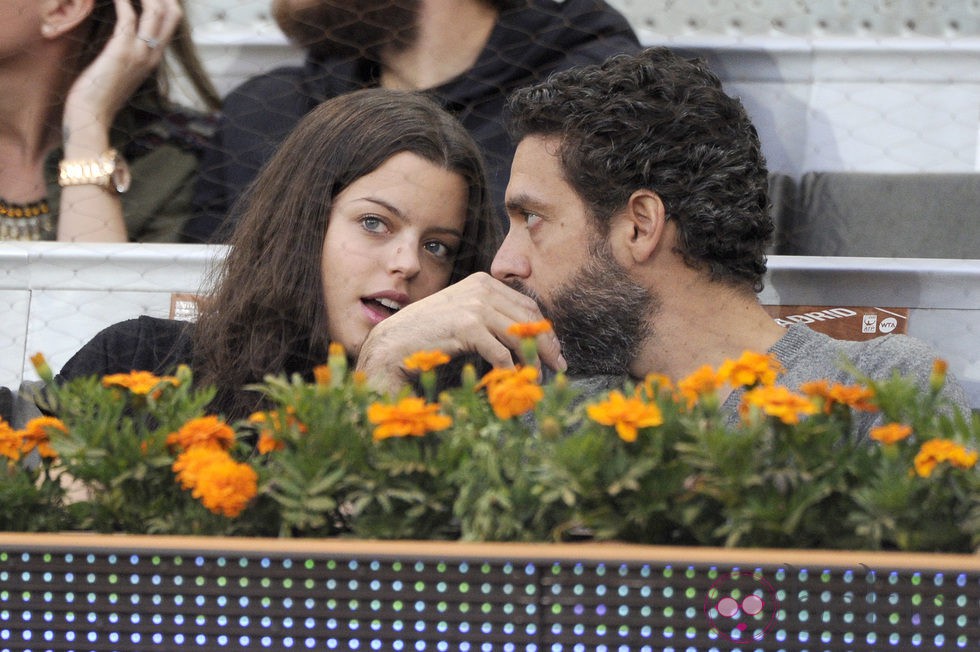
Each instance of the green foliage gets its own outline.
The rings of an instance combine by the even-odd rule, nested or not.
[[[959,414],[943,402],[941,374],[924,393],[909,379],[895,376],[881,382],[863,379],[884,424],[906,424],[912,432],[890,443],[855,438],[852,408],[810,396],[814,415],[782,418],[762,404],[746,408],[740,417],[722,412],[720,393],[705,390],[696,399],[665,382],[627,386],[615,404],[612,392],[583,398],[562,375],[540,387],[543,394],[526,414],[501,418],[487,389],[466,370],[460,386],[434,397],[431,376],[421,378],[428,402],[407,394],[381,397],[348,371],[342,356],[333,356],[316,382],[273,376],[252,388],[264,394],[270,409],[235,424],[230,456],[255,470],[258,488],[245,510],[233,517],[211,511],[175,479],[174,433],[205,414],[214,391],[194,386],[188,369],[142,393],[86,378],[47,389],[45,408],[60,418],[69,433],[48,427],[55,460],[34,454],[7,465],[0,481],[4,529],[30,531],[75,529],[122,532],[404,539],[460,539],[486,541],[557,541],[584,537],[655,544],[945,551],[971,551],[980,546],[980,476],[972,450],[980,434],[980,416]],[[958,453],[929,465],[922,462],[923,446],[935,439]],[[387,408],[387,422],[374,411]]]

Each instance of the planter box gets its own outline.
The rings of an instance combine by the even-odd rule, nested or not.
[[[276,650],[620,650],[711,650],[980,649],[980,556],[750,549],[676,548],[611,544],[529,544],[144,536],[65,534],[50,535],[0,534],[0,646],[4,649],[59,650],[239,649]]]

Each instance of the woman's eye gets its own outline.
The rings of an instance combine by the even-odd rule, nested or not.
[[[436,241],[431,241],[424,244],[424,249],[433,255],[442,258],[447,258],[453,254],[453,249],[443,243]]]
[[[383,220],[379,217],[371,215],[361,217],[360,222],[363,228],[370,232],[382,232],[385,230],[386,226]]]
[[[534,213],[529,212],[525,212],[524,217],[527,228],[532,228],[536,225],[541,222],[542,218],[538,215]]]

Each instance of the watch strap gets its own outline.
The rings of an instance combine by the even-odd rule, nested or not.
[[[116,149],[109,149],[96,159],[62,160],[59,164],[59,185],[63,187],[82,185],[95,185],[108,190],[115,190],[111,177],[119,164],[120,157]]]

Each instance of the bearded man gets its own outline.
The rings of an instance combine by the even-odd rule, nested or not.
[[[678,381],[707,364],[714,368],[749,351],[772,353],[785,369],[776,382],[794,389],[817,378],[850,385],[855,379],[841,364],[845,358],[869,378],[884,379],[896,372],[913,379],[926,391],[936,353],[927,344],[906,335],[890,335],[863,342],[838,341],[798,323],[784,330],[758,302],[773,225],[769,211],[767,171],[757,132],[739,101],[725,93],[717,76],[701,61],[690,61],[662,48],[614,56],[604,63],[567,70],[513,94],[508,106],[516,150],[505,198],[510,227],[488,274],[478,274],[415,303],[378,325],[366,340],[358,365],[398,368],[401,352],[438,347],[449,354],[474,353],[498,367],[512,367],[520,358],[520,343],[506,330],[510,323],[550,317],[556,332],[538,338],[543,365],[563,370],[586,391],[602,391],[626,379],[641,380],[654,372]],[[952,405],[969,415],[965,394],[953,377],[943,389]],[[722,409],[736,420],[742,390],[728,390]],[[865,437],[879,415],[855,414],[855,435]],[[405,381],[402,375],[389,376],[391,385]]]
[[[513,150],[502,114],[507,95],[516,89],[541,80],[554,71],[582,64],[600,62],[613,53],[639,51],[638,39],[626,19],[603,0],[337,0],[273,0],[273,14],[284,33],[308,52],[304,65],[279,68],[248,80],[228,94],[222,106],[223,119],[212,146],[202,161],[195,202],[202,213],[185,228],[184,240],[192,242],[223,241],[237,219],[231,207],[278,145],[303,115],[325,99],[361,88],[379,86],[388,88],[426,91],[461,121],[484,152],[492,193],[504,224],[503,197]]]

